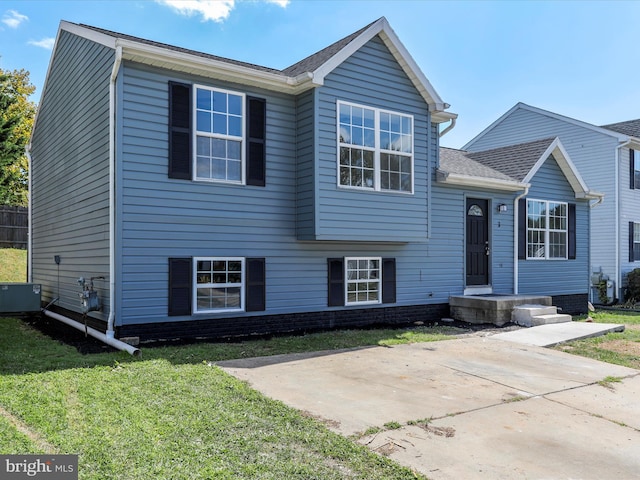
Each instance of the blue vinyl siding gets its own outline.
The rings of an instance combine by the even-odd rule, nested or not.
[[[466,146],[471,151],[478,151],[555,136],[559,138],[580,174],[590,189],[605,194],[604,202],[591,210],[590,239],[591,265],[592,269],[602,268],[603,272],[614,279],[616,268],[616,250],[614,233],[617,227],[616,214],[616,205],[615,150],[618,142],[615,138],[582,126],[568,119],[564,120],[522,108],[518,108],[481,137]],[[619,161],[621,202],[623,210],[629,184],[628,175],[628,164],[622,157]],[[623,263],[628,260],[628,238],[624,235],[629,225],[621,212],[620,257]],[[635,204],[640,206],[640,191],[639,198],[629,206],[631,210]]]
[[[429,165],[434,165],[435,157],[428,157],[428,144],[430,140],[428,107],[381,40],[377,36],[328,75],[322,88],[318,89],[316,130],[318,139],[316,154],[317,168],[315,182],[317,204],[313,240],[397,241],[425,241],[427,234],[426,206],[427,202],[427,172]],[[414,115],[414,194],[363,191],[337,187],[337,142],[336,109],[338,100]]]
[[[336,198],[325,198],[325,192],[309,187],[315,178],[318,157],[331,153],[323,169],[332,169],[331,190],[336,191],[336,157],[335,100],[330,128],[320,127],[320,135],[313,127],[319,117],[314,111],[319,97],[328,98],[322,87],[297,98],[201,78],[173,77],[165,72],[125,62],[123,66],[122,100],[119,105],[122,122],[118,148],[120,197],[118,269],[121,273],[117,320],[119,325],[166,321],[168,304],[168,257],[220,256],[266,257],[266,314],[321,311],[327,308],[327,258],[347,256],[396,257],[397,305],[446,303],[449,295],[459,290],[442,284],[439,274],[431,263],[426,236],[427,141],[435,141],[429,134],[426,106],[416,92],[403,94],[414,99],[413,111],[416,116],[416,195],[377,194],[373,210],[379,210],[391,198],[386,214],[372,219],[379,223],[362,237],[357,229],[347,228],[341,218],[333,228],[341,235],[332,234],[332,238],[348,238],[349,242],[299,241],[310,225],[313,229],[319,199],[336,210],[349,211],[348,218],[372,214],[371,201],[362,200],[346,209]],[[167,84],[169,80],[200,83],[267,98],[267,187],[256,187],[174,180],[167,177],[168,138]],[[407,237],[398,237],[390,230],[412,228],[415,219],[419,230],[409,233],[422,241],[406,244]],[[383,223],[400,214],[404,217],[387,232]],[[318,151],[314,147],[325,130],[331,132]],[[203,315],[170,318],[174,320],[198,319]],[[405,111],[393,102],[384,107]],[[251,312],[244,315],[260,315],[264,312]],[[218,314],[216,319],[235,314]]]
[[[451,295],[462,295],[465,287],[465,246],[466,198],[489,199],[489,240],[491,248],[490,265],[490,283],[495,293],[513,293],[513,250],[514,246],[513,227],[513,203],[515,195],[510,193],[488,192],[483,190],[442,185],[433,183],[433,221],[432,234],[429,247],[430,270],[436,272],[443,291],[449,291]],[[507,213],[496,213],[498,204],[506,204],[509,208]]]
[[[57,305],[72,311],[81,312],[78,281],[79,277],[103,276],[105,280],[96,280],[95,285],[103,305],[102,312],[92,312],[92,316],[105,319],[109,311],[109,78],[114,60],[114,51],[65,31],[61,31],[55,55],[52,59],[46,85],[41,97],[36,126],[31,140],[32,144],[32,276],[34,282],[42,284],[42,300],[47,303],[59,296]],[[54,255],[59,255],[61,259],[59,267],[54,262]]]
[[[573,191],[554,158],[550,157],[537,172],[533,179],[531,188],[526,198],[540,200],[559,201],[576,204],[576,260],[519,260],[519,293],[526,294],[549,294],[558,295],[588,292],[589,266],[589,244],[588,240],[589,222],[589,209],[588,202],[583,200],[577,200]]]

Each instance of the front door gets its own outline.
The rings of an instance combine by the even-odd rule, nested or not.
[[[466,203],[466,286],[489,285],[489,261],[490,251],[488,229],[488,200],[467,198]]]

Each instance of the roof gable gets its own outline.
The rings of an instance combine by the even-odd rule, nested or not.
[[[487,127],[463,146],[463,150],[472,148],[473,144],[482,138],[513,114],[516,111],[520,109],[532,112],[590,130],[607,136],[616,138],[618,141],[623,142],[629,141],[628,135],[617,132],[611,129],[600,127],[575,119],[552,112],[535,107],[519,102]]]
[[[391,28],[385,17],[381,18],[344,38],[284,69],[280,70],[208,54],[86,25],[62,21],[60,28],[115,48],[121,47],[123,59],[163,68],[206,76],[213,74],[222,80],[236,81],[241,78],[243,83],[273,90],[296,94],[309,89],[323,85],[326,76],[375,36],[379,36],[429,106],[432,113],[437,115],[435,121],[446,121],[456,117],[454,113],[444,112],[449,106],[441,98]]]

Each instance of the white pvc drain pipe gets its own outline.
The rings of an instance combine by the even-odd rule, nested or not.
[[[121,341],[115,338],[107,336],[106,334],[83,324],[72,319],[48,310],[43,309],[43,313],[48,316],[64,323],[76,329],[86,333],[108,345],[109,345],[119,350],[126,351],[132,355],[137,356],[141,354],[141,352],[138,348]]]

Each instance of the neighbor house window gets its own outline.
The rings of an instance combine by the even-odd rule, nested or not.
[[[527,259],[567,259],[567,203],[536,200],[527,200]]]
[[[413,117],[395,112],[340,102],[338,102],[338,139],[339,143],[338,182],[340,186],[358,188],[368,190],[413,193]]]
[[[631,248],[630,255],[630,261],[636,261],[640,260],[640,223],[632,223],[632,229],[631,233],[632,237],[632,243],[630,247]]]
[[[217,181],[235,183],[244,183],[244,146],[245,140],[243,115],[245,98],[243,94],[200,86],[196,86],[194,98],[195,105],[194,110],[196,130],[195,141],[195,180]]]
[[[232,258],[200,257],[194,259],[194,286],[193,311],[197,313],[207,312],[238,311],[244,310],[244,258]]]
[[[370,304],[381,303],[381,258],[346,257],[345,260],[346,266],[345,271],[346,305],[361,304]]]

